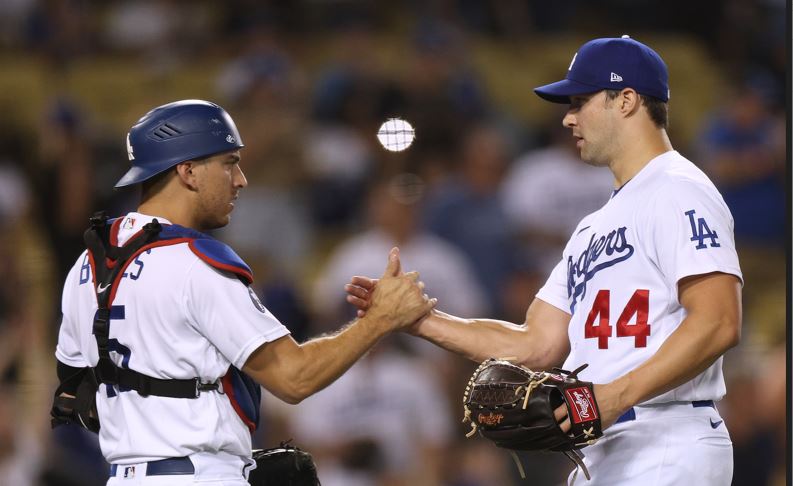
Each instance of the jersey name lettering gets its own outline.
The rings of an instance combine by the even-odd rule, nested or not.
[[[717,242],[718,236],[717,232],[710,229],[704,218],[697,218],[695,222],[695,210],[692,209],[684,213],[689,218],[692,234],[690,241],[699,243],[694,247],[698,250],[708,248],[703,240],[710,239],[710,247],[720,247],[721,245]]]
[[[596,233],[592,235],[587,247],[575,261],[572,256],[568,257],[568,273],[567,284],[568,296],[572,298],[570,309],[574,312],[576,301],[582,299],[586,294],[586,283],[592,279],[597,272],[626,260],[634,254],[634,247],[627,241],[626,232],[627,228],[623,226],[610,232],[606,235],[598,237]],[[608,257],[614,257],[593,266],[604,253]]]

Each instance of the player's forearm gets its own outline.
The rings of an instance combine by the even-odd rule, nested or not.
[[[691,315],[683,321],[678,329],[665,341],[656,354],[636,369],[613,382],[622,391],[623,403],[625,409],[650,399],[675,388],[689,381],[704,371],[729,349],[738,344],[740,337],[740,317],[736,315],[724,315],[720,318],[715,319],[704,316]]]
[[[377,322],[368,316],[354,321],[340,331],[332,335],[316,338],[300,345],[302,357],[300,366],[295,369],[293,378],[297,397],[301,400],[324,388],[334,381],[346,371],[386,334],[390,327]]]
[[[553,351],[553,346],[535,347],[534,342],[543,342],[543,338],[531,335],[537,333],[537,329],[531,329],[526,325],[519,325],[505,321],[490,319],[464,319],[435,310],[414,329],[415,334],[449,351],[460,354],[473,361],[480,362],[493,357],[506,358],[534,369],[544,369],[558,365],[561,360]]]

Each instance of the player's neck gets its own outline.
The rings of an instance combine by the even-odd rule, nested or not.
[[[644,168],[653,159],[673,149],[671,142],[665,130],[661,129],[655,129],[640,132],[625,139],[627,142],[623,144],[622,149],[618,155],[614,158],[609,166],[615,177],[615,186],[620,187],[630,180]]]
[[[191,228],[195,228],[195,222],[191,211],[189,211],[189,205],[181,204],[155,197],[141,203],[137,209],[137,212],[151,216],[158,216],[166,219],[172,223]]]

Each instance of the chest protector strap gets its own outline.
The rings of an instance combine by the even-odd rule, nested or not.
[[[186,379],[160,379],[148,376],[131,369],[119,367],[110,359],[109,338],[110,305],[115,294],[120,278],[130,259],[146,246],[156,240],[163,227],[156,219],[144,226],[142,231],[133,236],[125,245],[118,247],[110,243],[110,226],[104,213],[96,213],[90,220],[91,225],[84,235],[94,273],[94,281],[98,307],[93,324],[93,333],[97,342],[99,358],[97,366],[93,369],[98,382],[122,387],[133,390],[144,396],[150,395],[177,398],[197,398],[201,391],[218,390],[219,383],[201,383],[200,378]]]

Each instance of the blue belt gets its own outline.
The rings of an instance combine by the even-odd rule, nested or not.
[[[188,457],[181,457],[177,458],[171,458],[155,461],[147,462],[146,476],[179,475],[192,475],[195,471],[193,464]],[[110,477],[115,476],[118,468],[133,467],[122,465],[112,464],[110,467]]]
[[[629,409],[618,418],[615,423],[619,423],[631,421],[636,419],[636,413],[633,407]],[[692,401],[691,405],[696,408],[705,407],[710,407],[715,409],[715,405],[713,400],[702,400],[700,401]]]

